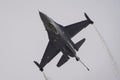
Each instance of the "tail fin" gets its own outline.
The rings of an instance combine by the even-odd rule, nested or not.
[[[83,39],[76,43],[75,45],[77,52],[79,49],[85,41],[85,38],[83,38]]]
[[[43,68],[41,68],[39,63],[36,61],[34,61],[34,62],[38,68],[39,68],[41,72],[43,72]]]
[[[85,16],[88,21],[90,21],[91,24],[95,23],[90,19],[86,13],[84,13]]]

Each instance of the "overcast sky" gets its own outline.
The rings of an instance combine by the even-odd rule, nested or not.
[[[120,33],[120,23],[119,25],[120,17],[120,1],[118,0],[64,0],[0,0],[0,80],[44,80],[43,74],[40,72],[33,62],[35,60],[40,61],[45,50],[48,42],[48,37],[43,24],[39,16],[38,11],[39,10],[49,16],[58,23],[64,26],[67,25],[84,20],[85,20],[84,13],[85,11],[89,16],[95,23],[94,25],[95,25],[100,32],[109,47],[109,48],[118,68],[116,69],[112,63],[112,61],[107,52],[107,51],[102,43],[100,38],[94,28],[93,25],[90,25],[85,29],[77,34],[72,40],[76,42],[82,39],[82,38],[86,38],[86,41],[77,53],[78,55],[81,59],[90,69],[90,71],[87,71],[80,62],[76,62],[76,60],[74,59],[70,59],[66,64],[59,68],[56,67],[56,65],[62,54],[63,53],[61,53],[52,60],[45,68],[45,72],[49,78],[49,79],[54,80],[119,80],[117,72],[120,68]]]

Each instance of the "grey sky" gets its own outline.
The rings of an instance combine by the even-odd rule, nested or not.
[[[120,68],[120,41],[120,37],[119,33],[120,27],[119,20],[120,22],[120,12],[119,5],[120,1],[118,0],[64,0],[1,0],[0,3],[0,76],[0,80],[44,80],[42,73],[38,71],[37,67],[34,65],[33,60],[41,61],[40,60],[45,50],[48,41],[47,34],[42,23],[39,16],[38,11],[39,10],[46,14],[62,25],[68,25],[85,19],[85,18],[83,14],[85,11],[95,23],[95,25],[98,29],[108,45],[112,53],[113,58],[114,58],[116,63],[117,63],[118,68]],[[75,61],[75,59],[72,59],[60,68],[57,68],[56,65],[61,55],[61,53],[52,60],[45,68],[46,73],[50,79],[55,80],[116,80],[115,74],[115,70],[112,66],[111,61],[108,55],[106,50],[103,45],[93,26],[89,24],[89,26],[78,34],[72,40],[76,42],[85,37],[86,38],[86,42],[85,43],[77,53],[83,61],[84,63],[88,65],[91,70],[88,72],[80,63]]]

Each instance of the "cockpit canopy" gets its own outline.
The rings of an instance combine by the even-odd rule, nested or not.
[[[52,23],[49,23],[48,26],[50,31],[51,31],[56,34],[58,34],[58,33],[55,27]]]

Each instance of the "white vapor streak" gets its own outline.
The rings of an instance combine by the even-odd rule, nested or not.
[[[107,51],[109,57],[111,61],[112,65],[114,69],[114,73],[116,78],[119,80],[119,70],[115,61],[114,60],[114,59],[108,46],[104,39],[98,30],[95,25],[93,25],[96,31],[102,42],[104,46],[104,47]]]
[[[49,80],[48,79],[46,75],[44,71],[43,73],[43,77],[44,75],[45,80]]]

